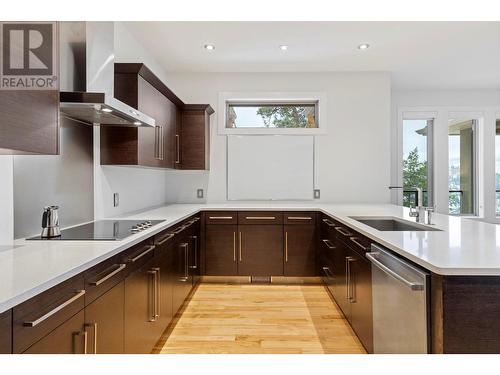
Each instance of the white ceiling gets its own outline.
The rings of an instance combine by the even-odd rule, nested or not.
[[[393,87],[397,89],[500,89],[500,22],[127,22],[126,27],[147,48],[166,71],[189,72],[249,72],[384,71],[391,72]],[[364,52],[356,48],[361,43],[369,43],[371,47]],[[209,52],[202,47],[208,43],[216,45],[215,51]],[[287,52],[279,50],[282,43],[290,46]]]

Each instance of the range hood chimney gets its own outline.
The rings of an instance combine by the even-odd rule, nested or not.
[[[66,117],[89,124],[118,126],[145,127],[154,127],[155,123],[154,119],[132,107],[114,98],[114,22],[60,22],[60,69],[61,73],[60,84],[60,112]]]

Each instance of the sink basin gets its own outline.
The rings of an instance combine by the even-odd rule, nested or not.
[[[351,217],[350,218],[369,226],[380,231],[440,231],[439,229],[433,228],[429,226],[416,223],[404,220],[391,217]]]

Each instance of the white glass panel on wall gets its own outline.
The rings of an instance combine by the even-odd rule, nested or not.
[[[421,203],[425,206],[431,205],[432,197],[432,193],[431,172],[432,166],[430,162],[430,144],[429,135],[432,133],[433,119],[403,119],[403,163],[402,167],[403,185],[403,205],[408,207],[417,205]],[[418,202],[416,187],[423,189],[423,202]]]
[[[317,102],[305,103],[257,103],[247,102],[245,103],[227,103],[226,128],[317,128]]]
[[[496,191],[496,215],[500,217],[500,120],[496,120],[496,125],[495,148],[495,171]]]
[[[475,134],[476,120],[457,120],[449,119],[449,174],[448,178],[449,198],[449,213],[460,215],[471,215],[475,214],[476,195],[475,170]]]

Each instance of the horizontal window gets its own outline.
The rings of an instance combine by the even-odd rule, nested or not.
[[[227,102],[226,128],[318,128],[318,101],[314,102]]]

